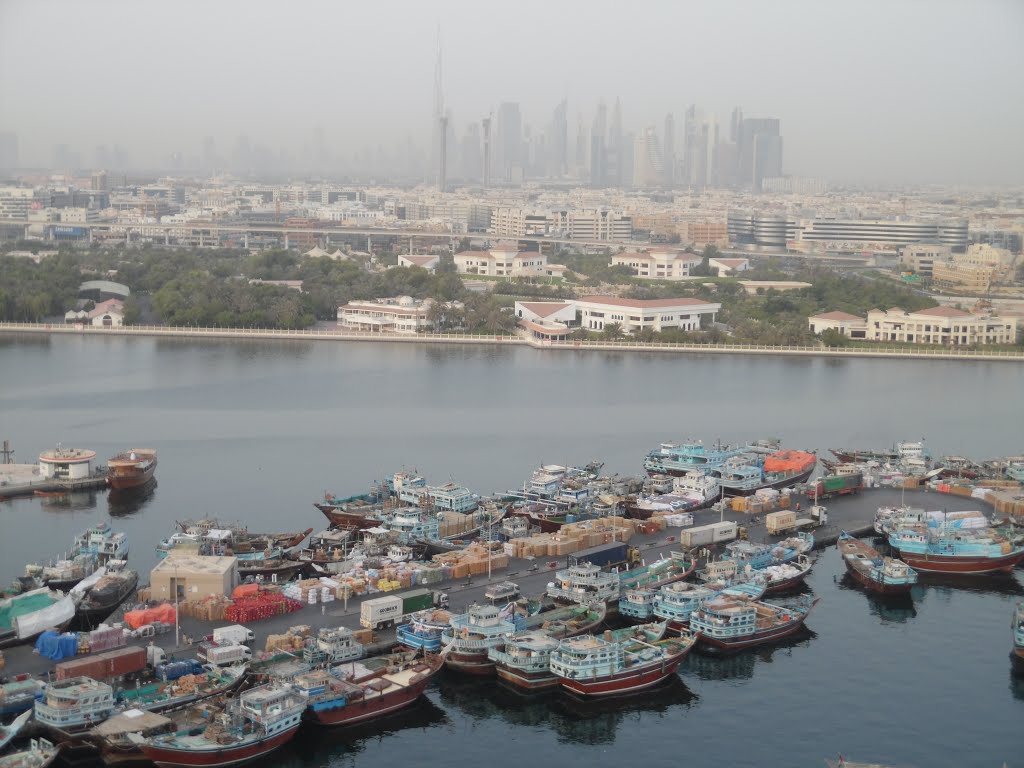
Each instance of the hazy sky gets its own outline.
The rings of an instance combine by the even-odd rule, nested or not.
[[[524,122],[542,130],[561,97],[568,97],[572,143],[579,112],[589,126],[598,99],[622,99],[625,128],[635,130],[656,123],[660,134],[666,112],[673,111],[679,125],[686,105],[695,103],[716,114],[727,130],[730,109],[739,104],[747,115],[781,118],[787,173],[858,182],[1021,183],[1024,175],[1024,0],[860,0],[651,2],[518,0],[350,2],[187,0],[157,3],[135,0],[0,0],[0,129],[18,133],[22,163],[50,163],[55,143],[69,143],[91,165],[96,144],[122,144],[138,164],[156,164],[172,150],[199,156],[204,135],[214,136],[220,153],[228,155],[236,135],[298,155],[319,123],[332,153],[350,155],[367,144],[391,146],[411,135],[422,148],[429,140],[437,25],[443,38],[445,93],[460,137],[465,126],[508,100],[521,102]]]

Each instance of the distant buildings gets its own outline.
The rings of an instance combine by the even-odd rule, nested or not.
[[[610,266],[627,266],[634,276],[650,279],[671,280],[681,280],[690,276],[692,268],[702,263],[702,256],[673,249],[653,249],[646,252],[621,253],[613,256]]]
[[[968,242],[968,226],[966,221],[949,219],[914,220],[904,219],[851,219],[829,218],[802,219],[778,214],[737,210],[730,210],[726,216],[730,244],[734,246],[776,250],[861,252],[866,251],[895,251],[902,246],[921,243],[944,245],[955,251],[965,249]]]
[[[593,331],[603,331],[608,325],[617,324],[626,335],[645,329],[659,331],[674,329],[690,331],[699,330],[703,319],[713,322],[722,305],[691,298],[640,300],[606,296],[590,296],[585,298],[561,302],[515,302],[515,313],[522,327],[536,338],[545,339],[565,338],[575,327]]]
[[[613,211],[604,209],[547,211],[505,207],[496,207],[491,210],[489,233],[501,237],[550,236],[592,241],[627,241],[632,239],[633,229],[632,217],[621,211]]]
[[[398,255],[397,267],[419,267],[425,269],[429,272],[433,273],[440,261],[440,257],[436,255]]]
[[[432,299],[417,300],[407,296],[402,297],[360,301],[353,301],[337,309],[337,323],[340,328],[351,330],[385,333],[416,333],[433,326],[429,316]]]
[[[898,307],[887,310],[872,309],[864,318],[842,312],[829,312],[809,317],[809,329],[817,334],[831,329],[851,338],[873,341],[954,346],[1003,344],[1014,344],[1017,338],[1017,317],[999,317],[988,314],[974,313],[952,307],[937,306],[909,312]]]
[[[566,268],[562,265],[548,264],[546,256],[536,251],[520,252],[517,247],[501,245],[485,251],[466,251],[454,254],[454,259],[457,271],[462,274],[474,274],[483,276],[518,277],[561,277]]]

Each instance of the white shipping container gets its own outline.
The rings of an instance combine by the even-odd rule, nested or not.
[[[710,526],[713,532],[713,542],[727,541],[735,539],[737,535],[737,526],[735,522],[722,521],[724,522],[715,523]]]
[[[685,547],[695,547],[713,543],[715,539],[713,526],[709,525],[705,525],[680,531],[680,543]]]

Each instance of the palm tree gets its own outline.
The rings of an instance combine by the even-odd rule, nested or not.
[[[614,340],[622,338],[624,334],[622,326],[620,323],[615,322],[604,325],[603,331],[605,338]]]

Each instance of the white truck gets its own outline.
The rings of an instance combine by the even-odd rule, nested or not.
[[[397,596],[391,596],[367,600],[361,604],[360,613],[360,625],[365,628],[374,630],[392,626],[403,617],[403,599]]]
[[[212,665],[217,666],[233,665],[252,660],[252,650],[245,645],[211,645],[201,644],[197,652],[198,656]]]
[[[218,645],[247,645],[251,643],[255,640],[254,632],[246,627],[238,624],[215,628],[211,636],[213,641]]]

